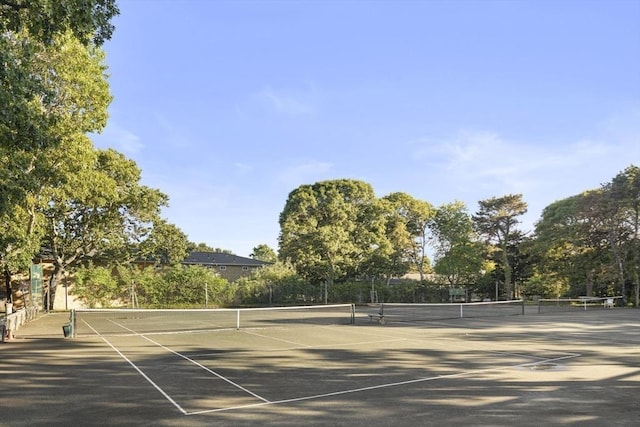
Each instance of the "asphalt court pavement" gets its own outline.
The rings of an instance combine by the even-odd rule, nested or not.
[[[618,308],[604,311],[435,321],[417,324],[379,325],[360,313],[355,325],[295,326],[213,331],[187,334],[176,333],[64,339],[61,327],[68,320],[68,313],[45,314],[16,332],[16,339],[0,345],[3,363],[0,369],[0,426],[43,425],[160,425],[173,426],[226,425],[332,425],[336,426],[407,425],[568,426],[637,425],[640,415],[640,310]]]

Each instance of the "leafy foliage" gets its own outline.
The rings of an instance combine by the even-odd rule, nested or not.
[[[386,236],[392,248],[388,258],[389,263],[388,268],[389,275],[400,275],[406,272],[407,263],[420,273],[420,279],[423,280],[430,267],[430,263],[427,253],[429,238],[429,225],[435,212],[432,206],[427,202],[416,199],[405,193],[396,192],[386,196],[382,199],[388,208],[388,213],[385,218]]]
[[[160,219],[157,219],[153,221],[151,230],[147,238],[138,245],[139,250],[139,255],[143,260],[151,262],[157,265],[165,265],[163,264],[175,265],[179,264],[188,254],[188,248],[189,244],[186,234],[176,226]]]
[[[99,45],[111,38],[114,28],[110,21],[115,16],[120,13],[115,0],[0,0],[0,32],[26,30],[33,38],[48,44],[58,34],[70,31],[79,40],[85,44],[92,43]]]
[[[252,252],[250,256],[255,259],[258,260],[271,263],[275,263],[277,260],[277,255],[274,249],[265,244],[261,244],[255,247],[254,247]]]
[[[3,106],[0,116],[0,217],[7,226],[0,228],[0,258],[6,271],[25,269],[42,245],[48,223],[44,213],[52,201],[48,196],[56,196],[77,177],[78,165],[91,158],[93,147],[84,133],[101,130],[106,122],[108,105],[111,99],[106,80],[103,52],[91,46],[84,46],[67,33],[56,34],[51,43],[46,45],[23,32],[5,34],[0,39],[0,102]]]
[[[105,267],[95,267],[91,265],[89,266],[80,268],[75,272],[74,277],[75,286],[72,293],[82,299],[90,308],[111,306],[112,302],[116,301],[122,297],[121,290],[115,277],[111,274],[111,270]]]
[[[320,301],[320,294],[318,286],[312,286],[298,275],[291,263],[278,261],[274,264],[267,266],[255,271],[251,277],[242,278],[235,282],[237,288],[235,301],[237,305],[273,305],[306,304]]]
[[[479,210],[473,218],[478,232],[487,239],[487,242],[496,244],[496,246],[501,252],[502,267],[504,272],[504,285],[507,297],[509,299],[513,297],[512,270],[512,266],[510,262],[508,249],[511,241],[517,234],[515,228],[519,222],[518,217],[527,212],[527,205],[524,201],[521,194],[509,194],[501,197],[493,197],[485,200],[479,201]]]
[[[436,260],[434,268],[435,272],[447,278],[450,284],[456,286],[463,284],[474,283],[479,276],[485,273],[488,269],[485,259],[486,253],[486,247],[479,241],[473,226],[473,220],[466,210],[466,206],[461,202],[455,202],[443,205],[437,209],[431,226],[434,236],[436,251]]]
[[[281,233],[279,238],[281,259],[293,262],[298,272],[305,278],[313,282],[325,280],[330,284],[338,278],[345,277],[349,271],[355,271],[371,252],[382,232],[381,225],[374,213],[376,198],[370,185],[360,181],[344,179],[320,182],[313,185],[304,185],[299,187],[290,194],[280,218]]]

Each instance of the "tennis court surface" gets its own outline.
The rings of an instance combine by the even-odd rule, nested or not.
[[[353,320],[350,313],[320,315],[323,321],[247,323],[237,330],[238,313],[231,315],[232,327],[196,316],[190,326],[161,331],[162,313],[150,318],[141,314],[95,318],[78,316],[75,322],[84,322],[85,332],[74,339],[63,338],[62,327],[70,317],[68,313],[45,314],[17,331],[13,340],[0,345],[2,360],[0,371],[1,426],[68,425],[238,426],[246,425],[421,426],[451,425],[522,426],[636,426],[640,419],[640,310],[622,308],[541,314],[533,307],[523,315],[496,316],[379,323],[369,318],[371,308],[357,308]]]

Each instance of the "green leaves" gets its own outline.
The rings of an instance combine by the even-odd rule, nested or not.
[[[437,209],[431,226],[436,242],[436,262],[434,268],[435,272],[447,278],[451,285],[475,283],[478,277],[482,275],[485,268],[485,259],[486,251],[484,245],[479,241],[474,229],[472,217],[467,213],[466,206],[461,201],[443,205]]]
[[[274,249],[265,244],[261,244],[253,248],[252,254],[250,256],[255,259],[271,263],[275,263],[277,260],[277,255]]]
[[[408,263],[412,265],[420,274],[422,281],[425,274],[430,267],[430,263],[427,254],[427,247],[429,243],[429,226],[435,211],[430,203],[416,199],[405,193],[396,192],[381,198],[385,211],[384,220],[386,237],[392,250],[387,259],[388,266],[387,277],[399,276],[407,272]]]
[[[512,275],[512,267],[509,258],[508,248],[513,238],[521,235],[515,231],[515,227],[519,222],[518,217],[527,212],[527,205],[524,201],[521,194],[509,194],[501,197],[495,197],[479,201],[479,210],[473,218],[477,229],[480,234],[486,238],[488,242],[495,242],[501,252],[502,266],[504,270],[504,279],[507,298],[513,298]]]
[[[119,292],[119,287],[116,278],[112,276],[110,268],[90,266],[85,268],[81,268],[74,274],[74,281],[73,294],[82,299],[90,308],[99,307],[108,307],[112,301],[120,297]]]
[[[290,194],[281,216],[280,259],[290,259],[301,274],[309,280],[332,282],[337,279],[364,274],[372,276],[382,275],[388,278],[406,273],[411,263],[423,274],[430,267],[426,251],[428,243],[428,226],[434,212],[429,203],[415,199],[404,193],[395,193],[377,200],[370,185],[360,181],[350,180],[336,180],[301,186]]]
[[[639,281],[637,265],[640,260],[639,246],[640,228],[640,168],[631,165],[599,188],[557,201],[546,207],[540,220],[536,225],[536,240],[533,248],[540,259],[538,270],[541,274],[552,275],[572,285],[571,292],[574,296],[596,294],[608,283],[616,283],[617,292],[626,296],[628,282],[632,281],[636,290],[635,300],[640,299],[638,293]]]
[[[120,13],[115,0],[0,0],[0,32],[12,31],[16,32],[24,30],[36,39],[44,43],[50,43],[57,34],[69,31],[85,45],[91,43],[98,45],[111,38],[114,28],[110,21],[115,16]]]
[[[304,276],[312,280],[326,280],[330,283],[350,270],[356,269],[364,253],[368,251],[375,242],[372,232],[369,206],[377,202],[371,185],[360,181],[343,179],[301,186],[290,194],[280,218],[281,233],[280,238],[280,255],[282,259],[290,259]]]

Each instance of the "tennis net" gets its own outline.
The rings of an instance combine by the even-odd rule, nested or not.
[[[469,303],[383,303],[377,305],[373,305],[378,307],[378,312],[374,314],[375,317],[384,316],[380,318],[387,322],[414,322],[460,318],[490,317],[524,315],[524,300],[509,300],[507,301],[475,302]]]
[[[615,301],[621,298],[621,296],[617,296],[613,297],[590,297],[568,298],[542,299],[538,299],[538,313],[562,312],[573,311],[582,311],[595,310],[607,308],[613,308],[615,305]]]
[[[223,329],[234,329],[282,326],[296,324],[352,324],[354,320],[354,306],[350,304],[256,308],[212,309],[76,309],[71,311],[70,323],[73,337],[95,335],[128,335],[162,333],[195,332]]]

